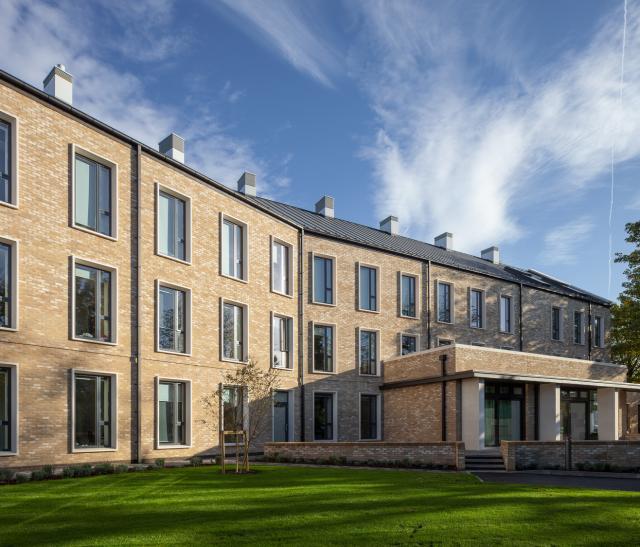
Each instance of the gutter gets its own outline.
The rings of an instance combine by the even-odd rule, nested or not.
[[[427,262],[427,349],[431,349],[432,342],[431,339],[431,301],[431,271],[432,263],[430,259]]]
[[[301,434],[301,442],[305,442],[305,396],[304,373],[305,362],[304,359],[304,334],[305,330],[304,323],[304,268],[304,229],[301,228],[298,235],[298,373],[299,375],[298,382],[300,389],[300,412]]]
[[[142,368],[141,360],[142,358],[142,351],[141,336],[142,332],[141,319],[142,315],[141,310],[142,300],[141,296],[142,276],[142,254],[141,252],[142,240],[142,169],[141,146],[139,143],[136,147],[136,224],[137,235],[135,245],[136,267],[136,313],[135,317],[136,323],[136,340],[135,357],[136,377],[135,382],[136,404],[136,444],[135,459],[137,463],[142,463],[142,456],[141,443],[142,435],[141,431],[142,425],[141,411],[142,389],[140,380]]]
[[[519,341],[520,351],[522,352],[524,351],[523,334],[523,300],[522,295],[523,289],[523,285],[521,282],[519,285]]]

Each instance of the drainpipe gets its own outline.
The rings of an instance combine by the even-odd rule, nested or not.
[[[136,312],[135,316],[136,326],[135,369],[135,387],[136,441],[135,460],[138,464],[142,462],[141,439],[142,438],[141,429],[142,421],[140,407],[142,398],[140,376],[141,378],[141,316],[142,318],[141,308],[142,300],[141,295],[142,275],[141,271],[142,265],[142,256],[141,252],[142,236],[142,216],[141,212],[142,208],[141,155],[141,145],[137,143],[136,152],[136,224],[137,236],[135,241],[136,273],[135,281],[136,285]]]
[[[588,359],[591,360],[592,350],[592,305],[590,301],[588,303],[588,325],[587,329],[588,339]]]
[[[431,274],[431,260],[428,260],[427,263],[427,349],[431,349]]]
[[[522,297],[523,285],[521,282],[519,285],[519,340],[520,352],[524,351],[523,336],[523,301]]]
[[[305,397],[304,374],[305,361],[304,360],[304,331],[305,333],[304,319],[304,229],[301,228],[298,235],[298,367],[300,394],[301,442],[305,442],[305,431],[306,427],[305,420]]]
[[[441,412],[442,434],[442,441],[445,442],[447,441],[447,424],[446,417],[447,395],[446,391],[447,383],[444,378],[441,384],[442,386],[441,398],[442,406]],[[447,355],[445,354],[440,356],[441,366],[441,374],[443,378],[447,376],[446,363],[447,365]]]

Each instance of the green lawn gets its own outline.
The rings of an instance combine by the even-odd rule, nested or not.
[[[253,475],[221,475],[215,467],[169,469],[125,474],[0,486],[0,544],[174,544],[197,543],[234,544],[242,543],[267,544],[426,544],[437,543],[567,544],[640,543],[640,493],[532,487],[483,483],[466,474],[351,469],[257,466]]]

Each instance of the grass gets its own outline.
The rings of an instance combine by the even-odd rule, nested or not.
[[[96,545],[149,544],[326,544],[519,544],[640,544],[640,497],[638,493],[521,486],[483,483],[465,474],[353,469],[258,466],[254,475],[221,475],[215,467],[184,468],[13,485],[0,487],[0,544]]]

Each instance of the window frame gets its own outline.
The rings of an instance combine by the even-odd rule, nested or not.
[[[499,332],[503,334],[514,334],[515,331],[514,326],[514,297],[510,294],[501,293],[499,296]],[[502,327],[503,314],[502,303],[503,298],[509,299],[509,322],[510,330],[503,330]]]
[[[603,315],[593,315],[593,348],[605,348],[605,324]],[[598,344],[596,343],[599,336],[601,342]],[[599,318],[599,326],[597,326],[598,320]]]
[[[235,300],[222,297],[220,299],[220,320],[219,324],[220,338],[219,342],[220,346],[220,350],[219,353],[221,361],[239,364],[246,364],[249,360],[249,306],[245,303]],[[243,314],[242,319],[243,323],[242,328],[243,337],[242,344],[242,350],[243,354],[241,359],[237,359],[229,358],[224,356],[224,308],[225,304],[236,306],[242,309]]]
[[[311,301],[312,304],[331,307],[336,307],[338,302],[337,285],[337,257],[335,256],[319,253],[311,252],[311,283],[310,287]],[[331,260],[332,262],[332,302],[330,303],[318,301],[315,298],[315,257]]]
[[[421,351],[420,346],[420,334],[416,334],[407,332],[400,332],[398,337],[399,347],[398,355],[401,357],[408,355],[413,355],[411,354],[417,353]],[[403,337],[411,337],[416,339],[416,351],[408,353],[403,355],[402,352],[402,343]]]
[[[420,319],[421,311],[421,299],[420,294],[421,292],[420,275],[403,271],[398,271],[398,316],[405,319],[418,320]],[[403,286],[402,279],[406,276],[414,279],[415,297],[415,316],[407,315],[403,314]]]
[[[358,440],[362,442],[374,442],[382,440],[382,408],[381,395],[380,393],[358,392]],[[376,436],[373,438],[364,438],[362,435],[362,402],[363,396],[372,396],[376,398]]]
[[[156,182],[155,187],[155,255],[172,260],[187,265],[192,265],[192,212],[191,197],[176,191],[171,188]],[[185,259],[165,254],[160,251],[160,201],[161,193],[166,194],[176,199],[183,201],[185,205],[185,213],[184,217],[185,227]]]
[[[248,283],[249,279],[249,228],[248,223],[236,218],[221,212],[219,218],[219,273],[222,277],[243,283]],[[225,246],[224,239],[224,226],[225,222],[233,224],[241,228],[242,230],[242,276],[240,277],[224,273],[224,265],[225,259],[224,250]]]
[[[335,375],[338,374],[338,366],[336,350],[337,350],[337,325],[333,323],[315,321],[311,321],[311,349],[310,353],[312,366],[310,371],[315,374]],[[315,351],[315,327],[330,327],[332,330],[332,352],[333,370],[329,371],[321,370],[316,368]]]
[[[455,285],[453,282],[437,279],[435,281],[435,303],[436,313],[435,322],[443,324],[451,325],[455,324]],[[440,320],[440,284],[449,286],[449,295],[450,321],[446,321]]]
[[[276,393],[279,392],[287,394],[288,414],[288,425],[287,440],[283,442],[291,442],[295,441],[295,396],[293,389],[289,389],[282,387],[272,390],[271,419],[271,441],[276,443],[275,438],[275,416],[274,405]]]
[[[338,391],[334,390],[321,390],[313,390],[312,395],[312,424],[313,442],[323,443],[337,442],[338,437],[338,428],[339,420],[337,419],[338,415]],[[315,416],[315,406],[316,394],[323,395],[332,395],[332,432],[333,434],[331,439],[316,439]]]
[[[295,369],[294,356],[295,356],[294,343],[295,337],[294,328],[295,330],[293,317],[288,315],[272,311],[270,314],[270,340],[271,358],[270,367],[279,370],[288,371],[292,371]],[[276,318],[279,319],[285,319],[288,321],[289,353],[289,367],[275,367],[273,363],[274,347],[275,349],[273,332],[274,322]]]
[[[119,211],[118,204],[118,164],[111,160],[95,153],[72,142],[70,146],[71,180],[72,189],[71,194],[71,220],[70,224],[72,228],[100,237],[113,241],[118,241],[118,234],[119,228],[118,215]],[[81,225],[76,222],[76,155],[84,157],[89,160],[107,167],[111,170],[111,186],[110,190],[111,208],[110,214],[111,222],[111,234],[103,234],[90,228]]]
[[[19,455],[19,439],[20,441],[19,430],[20,420],[19,411],[20,407],[19,402],[19,367],[17,363],[5,362],[0,362],[0,368],[9,369],[9,395],[10,399],[9,416],[10,441],[9,439],[10,450],[4,451],[0,450],[0,457],[9,457]]]
[[[357,353],[357,361],[356,363],[359,376],[370,377],[379,377],[381,374],[380,342],[381,334],[380,329],[361,327],[356,327]],[[361,366],[361,334],[364,332],[371,333],[375,333],[376,337],[376,345],[375,349],[376,353],[375,368],[375,373],[373,374],[363,373]]]
[[[293,298],[294,294],[294,282],[293,259],[294,249],[293,245],[281,239],[274,236],[270,236],[270,263],[269,267],[270,277],[270,284],[271,292],[290,298]],[[274,288],[273,261],[274,255],[274,247],[276,244],[280,245],[288,249],[287,273],[288,279],[288,290],[284,292],[279,291]]]
[[[192,296],[191,288],[164,281],[160,279],[156,279],[155,284],[155,305],[156,309],[155,342],[155,351],[158,353],[165,353],[174,355],[190,357],[192,353]],[[162,348],[160,346],[160,327],[161,323],[160,316],[160,290],[162,286],[171,289],[185,292],[185,318],[184,320],[186,329],[185,336],[185,352],[180,352]]]
[[[0,332],[17,332],[19,329],[19,251],[20,241],[18,240],[0,236],[0,243],[8,246],[10,250],[9,291],[9,305],[10,309],[9,314],[9,326],[4,326],[0,325]]]
[[[20,122],[18,117],[5,111],[0,111],[0,120],[9,125],[9,190],[10,198],[8,202],[0,201],[0,205],[14,209],[19,209],[19,157],[18,136],[20,129]]]
[[[180,378],[170,378],[162,376],[155,376],[154,382],[155,386],[155,450],[178,449],[192,448],[192,428],[191,424],[192,418],[192,384],[191,380]],[[185,400],[184,404],[185,414],[184,420],[185,428],[185,444],[172,444],[160,442],[160,384],[164,382],[175,383],[181,383],[185,384]]]
[[[235,384],[226,384],[222,382],[218,384],[219,394],[219,425],[220,431],[225,431],[224,426],[224,404],[223,395],[225,388],[229,388],[240,389],[242,394],[242,426],[244,430],[249,430],[250,418],[249,414],[250,410],[248,391],[247,386]],[[226,442],[226,434],[224,440],[224,446],[236,446],[236,442]]]
[[[584,346],[585,344],[586,333],[585,324],[585,311],[581,309],[577,309],[573,311],[573,323],[572,327],[573,341],[574,345],[579,345]],[[579,313],[580,317],[580,340],[576,342],[576,318]]]
[[[486,328],[486,290],[474,287],[469,287],[468,294],[468,307],[469,327],[478,330],[482,330]],[[472,305],[472,300],[474,293],[479,293],[480,299],[481,312],[478,326],[473,326]]]
[[[113,346],[118,345],[118,319],[119,311],[118,307],[119,303],[118,292],[118,267],[73,255],[70,257],[71,265],[71,322],[69,326],[70,332],[70,339],[75,341]],[[111,328],[112,336],[110,341],[105,341],[78,337],[76,333],[76,289],[75,285],[76,277],[76,265],[88,267],[111,273],[111,285],[110,289],[111,293]]]
[[[72,368],[70,372],[71,386],[71,420],[70,453],[112,452],[117,451],[119,438],[118,431],[118,381],[119,373]],[[111,414],[110,418],[111,430],[111,447],[98,447],[76,448],[76,376],[84,376],[101,376],[110,377],[111,381],[111,390],[110,399]]]
[[[381,309],[380,302],[380,279],[381,271],[379,266],[362,262],[357,262],[356,266],[357,270],[357,292],[356,297],[357,307],[357,311],[368,313],[379,314]],[[375,308],[373,309],[362,308],[360,286],[361,288],[361,276],[363,268],[374,270],[376,272],[375,277]],[[371,295],[369,295],[369,299],[371,299]]]
[[[560,306],[552,305],[550,312],[550,339],[554,342],[564,342],[564,308]],[[555,310],[558,310],[559,321],[558,322],[559,337],[554,339],[554,314]]]

